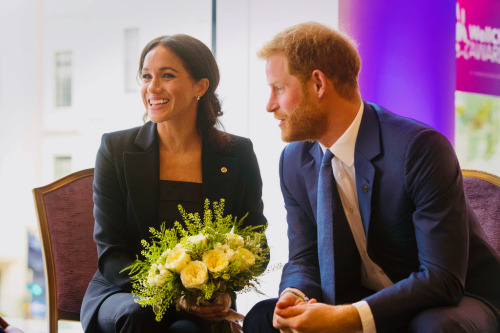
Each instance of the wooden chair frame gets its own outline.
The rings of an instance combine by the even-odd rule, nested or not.
[[[56,276],[56,272],[53,254],[52,243],[48,229],[48,224],[47,213],[45,207],[44,196],[49,193],[67,184],[82,178],[90,177],[94,175],[94,169],[90,168],[76,172],[57,180],[52,183],[42,187],[34,188],[33,193],[35,206],[42,242],[43,253],[45,266],[45,272],[47,288],[48,306],[49,332],[54,333],[58,332],[58,320],[80,321],[80,313],[69,312],[58,309],[57,291]]]
[[[483,171],[473,170],[467,169],[463,169],[462,172],[462,176],[470,178],[474,178],[486,181],[500,187],[500,177]]]

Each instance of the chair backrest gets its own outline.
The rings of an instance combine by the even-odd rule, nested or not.
[[[484,232],[490,245],[500,254],[500,177],[495,175],[480,171],[472,170],[461,170],[464,177],[464,190],[470,205],[473,209]]]
[[[93,275],[97,269],[97,250],[93,238],[93,230],[94,226],[92,193],[93,169],[86,169],[69,175],[43,187],[33,189],[34,199],[41,235],[47,282],[49,329],[51,333],[57,332],[58,320],[70,320],[79,321],[81,304],[87,287]]]

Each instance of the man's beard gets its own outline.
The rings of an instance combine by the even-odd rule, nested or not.
[[[327,126],[327,117],[325,112],[311,102],[303,92],[301,102],[289,115],[285,120],[285,125],[281,134],[282,140],[286,142],[301,141],[316,141],[325,133]]]

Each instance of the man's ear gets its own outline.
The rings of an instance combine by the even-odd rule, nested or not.
[[[314,70],[311,75],[311,81],[313,85],[314,92],[318,97],[320,99],[322,98],[325,92],[327,83],[327,79],[324,73],[320,70]]]

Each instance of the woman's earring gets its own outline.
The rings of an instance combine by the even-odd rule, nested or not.
[[[201,98],[201,96],[196,96],[196,99],[199,101]]]

